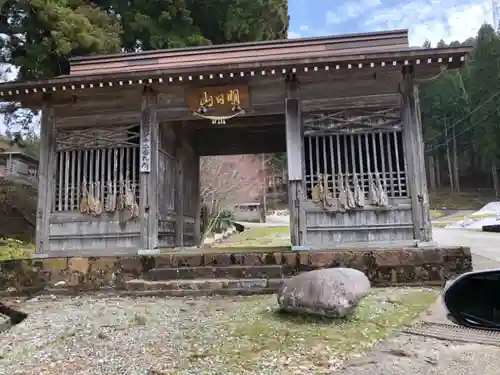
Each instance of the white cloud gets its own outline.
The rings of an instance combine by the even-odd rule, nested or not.
[[[307,25],[301,25],[299,28],[300,31],[307,31],[309,30],[309,26]]]
[[[338,14],[331,11],[328,11],[326,14],[326,18],[325,20],[326,24],[330,25],[337,24],[343,22],[344,19],[338,16]]]
[[[325,20],[326,24],[331,25],[338,24],[351,19],[357,18],[363,14],[381,5],[381,0],[359,0],[355,1],[349,1],[344,3],[332,11],[327,11]]]
[[[445,42],[462,41],[476,34],[481,25],[486,22],[492,23],[491,0],[466,0],[466,3],[455,0],[419,0],[392,8],[380,10],[370,15],[369,21],[365,22],[365,26],[373,30],[396,29],[409,29],[410,37],[410,45],[421,46],[425,40],[430,40],[434,46],[442,38]]]
[[[293,39],[300,38],[301,36],[301,34],[291,31],[288,31],[288,39]]]

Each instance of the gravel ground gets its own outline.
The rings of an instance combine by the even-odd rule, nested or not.
[[[345,351],[367,348],[395,327],[435,298],[435,291],[398,288],[381,290],[368,297],[360,308],[360,317],[348,322],[335,324],[322,322],[287,320],[274,313],[276,302],[275,296],[182,298],[131,298],[89,295],[77,297],[40,297],[19,303],[17,309],[30,314],[25,321],[0,335],[0,374],[19,375],[99,374],[232,375],[330,374],[341,367],[343,362],[339,357],[340,348]],[[413,298],[413,305],[402,303],[409,299]]]

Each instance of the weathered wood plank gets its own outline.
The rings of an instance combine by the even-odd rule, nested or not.
[[[183,137],[184,129],[183,124],[180,124],[176,127],[175,132],[176,136],[175,143],[176,171],[175,205],[176,217],[176,234],[175,245],[178,247],[184,247],[184,173],[183,167],[184,151],[183,145],[184,147]]]
[[[303,163],[302,150],[303,136],[302,121],[300,108],[299,89],[298,83],[295,76],[290,76],[287,82],[287,97],[285,100],[285,116],[286,138],[287,165],[289,198],[290,222],[290,233],[292,246],[301,246],[301,231],[300,214],[301,188],[303,176]]]
[[[408,66],[403,69],[403,73],[401,85],[402,102],[401,113],[402,111],[403,130],[405,145],[405,158],[411,183],[409,187],[411,193],[413,212],[413,217],[415,228],[415,239],[426,242],[432,240],[432,236],[429,213],[429,202],[427,190],[426,179],[424,153],[424,146],[422,136],[422,128],[419,111],[418,94],[418,90],[415,86],[414,73],[412,67]]]
[[[410,181],[412,182],[409,187],[412,204],[412,213],[414,225],[414,239],[421,241],[426,241],[427,234],[424,231],[423,214],[422,210],[423,190],[422,181],[420,176],[419,157],[419,153],[423,153],[423,148],[419,147],[417,131],[420,131],[417,116],[414,93],[414,75],[412,67],[404,67],[401,82],[401,91],[402,97],[401,114],[403,125],[403,133],[405,148],[405,157],[407,172]]]
[[[320,247],[326,244],[333,246],[342,246],[351,243],[363,243],[376,242],[380,243],[389,242],[405,242],[413,240],[413,223],[411,206],[407,204],[403,205],[393,206],[392,209],[367,208],[348,211],[344,213],[327,212],[318,208],[306,208],[307,236],[306,246]]]
[[[302,180],[302,159],[301,155],[302,143],[302,127],[300,114],[299,101],[297,98],[286,98],[286,127],[287,157],[288,175],[289,181],[295,181]]]
[[[379,94],[363,96],[345,97],[336,97],[321,99],[316,99],[310,100],[301,98],[301,107],[304,112],[327,110],[347,109],[354,108],[361,108],[366,109],[384,107],[396,107],[400,106],[401,100],[401,95],[395,91],[394,93],[388,94]]]
[[[430,203],[428,191],[426,167],[425,166],[425,150],[423,137],[423,133],[419,97],[419,89],[417,85],[413,85],[413,93],[415,109],[416,131],[415,129],[417,152],[418,161],[417,162],[419,169],[419,178],[421,182],[422,194],[422,198],[421,202],[422,208],[422,217],[424,241],[432,241],[432,226],[430,216]]]
[[[146,150],[143,150],[140,161],[141,165],[140,186],[140,221],[141,245],[143,249],[152,249],[157,247],[158,231],[158,196],[157,184],[158,178],[158,140],[159,136],[158,125],[156,115],[157,95],[148,87],[144,94],[142,101],[141,130],[141,148],[149,146],[149,155],[146,155]],[[145,169],[146,164],[150,167]],[[149,157],[149,161],[144,159]],[[148,132],[149,136],[145,136]]]
[[[201,228],[201,191],[200,168],[200,156],[197,154],[195,154],[195,162],[193,166],[194,170],[194,179],[195,186],[194,195],[193,199],[195,200],[195,217],[194,238],[196,247],[201,245],[201,235],[202,237]]]
[[[40,138],[40,159],[38,175],[38,195],[37,212],[36,235],[36,253],[43,253],[49,251],[49,221],[52,204],[52,196],[54,195],[53,184],[52,160],[54,155],[55,143],[55,124],[54,111],[50,103],[46,101],[42,110]]]

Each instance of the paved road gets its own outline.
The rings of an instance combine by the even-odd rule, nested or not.
[[[433,228],[433,236],[435,241],[437,241],[439,245],[448,246],[452,246],[457,245],[470,247],[473,253],[473,254],[499,262],[500,262],[500,233],[489,233],[463,229],[455,229]]]

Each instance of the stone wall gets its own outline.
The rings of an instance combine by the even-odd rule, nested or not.
[[[374,286],[401,285],[415,284],[444,285],[445,281],[458,275],[472,270],[471,252],[469,248],[455,247],[451,248],[402,249],[392,250],[387,249],[360,251],[344,250],[313,252],[260,252],[195,253],[177,253],[152,256],[138,256],[30,259],[0,262],[0,286],[2,295],[23,295],[64,289],[69,292],[108,290],[125,290],[129,281],[142,278],[153,269],[193,267],[199,269],[204,267],[219,271],[224,268],[239,265],[251,267],[261,267],[265,265],[281,265],[284,277],[319,268],[334,267],[349,267],[359,269],[366,273]]]

